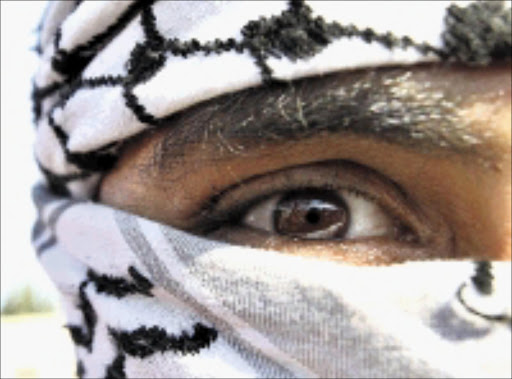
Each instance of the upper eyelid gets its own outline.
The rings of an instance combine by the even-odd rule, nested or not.
[[[251,176],[251,177],[237,182],[223,189],[219,190],[208,199],[207,204],[204,208],[205,210],[210,209],[214,209],[222,198],[228,193],[242,188],[249,185],[251,183],[272,175],[286,174],[290,169],[298,169],[302,167],[306,168],[310,166],[335,163],[336,161],[329,161],[325,162],[317,162],[289,167],[282,168],[278,170],[270,172],[265,172]],[[391,186],[396,193],[405,201],[410,200],[410,197],[403,187],[394,181],[386,177],[380,179],[385,181],[387,185]],[[360,196],[371,197],[371,195],[364,193],[358,188],[354,186],[347,185],[342,188]],[[344,165],[359,167],[373,171],[380,176],[380,174],[370,168],[349,160],[344,160],[338,161]],[[272,193],[268,193],[261,196],[258,200],[272,195]],[[378,199],[372,198],[373,202]]]

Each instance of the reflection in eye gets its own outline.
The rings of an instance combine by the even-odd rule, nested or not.
[[[379,205],[360,194],[347,190],[334,191],[311,188],[297,191],[292,191],[282,194],[275,195],[258,203],[249,209],[241,222],[247,226],[271,233],[304,239],[354,239],[366,237],[376,237],[393,236],[394,230],[394,222]]]

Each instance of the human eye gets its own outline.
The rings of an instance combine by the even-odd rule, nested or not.
[[[356,251],[376,249],[384,253],[373,259],[384,261],[387,256],[410,256],[413,249],[422,250],[432,242],[432,231],[422,215],[398,185],[371,168],[349,161],[327,161],[287,168],[248,179],[223,191],[209,200],[210,204],[203,209],[193,229],[199,234],[238,243],[242,241],[254,247],[277,247],[281,250],[300,250],[304,246],[312,250],[326,249],[339,258],[346,259],[345,253],[352,254]],[[371,255],[360,254],[359,261],[365,261]]]
[[[313,188],[304,188],[274,195],[256,204],[249,209],[242,220],[244,226],[267,232],[299,239],[324,240],[322,239],[348,240],[366,237],[387,236],[392,236],[394,231],[394,222],[378,204],[357,192],[344,189],[338,191]]]

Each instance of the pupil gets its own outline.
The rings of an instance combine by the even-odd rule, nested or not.
[[[320,220],[320,213],[318,209],[314,208],[310,210],[309,210],[306,215],[306,220],[311,224],[317,224]]]

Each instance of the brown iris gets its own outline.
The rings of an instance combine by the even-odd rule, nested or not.
[[[347,230],[349,223],[349,212],[346,204],[334,191],[313,189],[306,189],[299,191],[293,191],[288,193],[280,199],[273,214],[274,229],[276,233],[305,239],[343,238]]]

